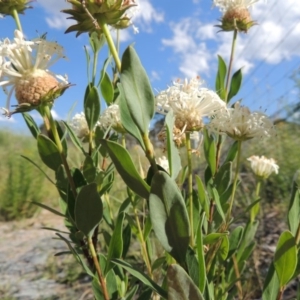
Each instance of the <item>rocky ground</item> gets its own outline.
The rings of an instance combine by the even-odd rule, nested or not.
[[[59,252],[68,250],[65,243],[55,238],[55,233],[52,231],[41,229],[41,227],[54,227],[58,229],[64,230],[64,226],[61,218],[47,211],[43,210],[37,217],[17,222],[10,222],[0,223],[0,300],[67,300],[74,299],[82,300],[93,299],[87,277],[80,276],[80,270],[72,257],[64,256],[55,257],[54,254]]]
[[[82,274],[80,268],[71,256],[54,256],[55,253],[68,250],[64,242],[55,238],[55,233],[52,231],[41,229],[41,227],[54,227],[64,231],[63,219],[45,210],[43,210],[39,215],[33,218],[21,221],[7,222],[0,223],[0,300],[52,300],[56,299],[63,300],[84,300],[93,299],[90,287],[89,278]],[[267,268],[273,256],[280,233],[286,228],[286,224],[283,220],[284,216],[279,210],[269,209],[264,212],[264,217],[261,221],[260,229],[257,234],[258,247],[253,260],[248,265],[252,272],[254,278],[252,286],[256,286],[256,289],[248,300],[260,299],[260,287],[267,272]],[[299,282],[299,278],[289,285],[284,296],[284,300],[296,299],[296,292]]]

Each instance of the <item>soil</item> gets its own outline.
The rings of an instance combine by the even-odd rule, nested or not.
[[[73,257],[69,256],[54,256],[54,254],[60,252],[68,250],[66,244],[60,240],[56,238],[55,232],[50,230],[42,229],[42,227],[47,227],[65,230],[62,218],[43,209],[40,214],[33,218],[20,221],[6,222],[0,222],[0,300],[67,300],[74,299],[83,300],[94,299],[90,289],[89,277],[82,276]]]
[[[43,209],[37,216],[27,220],[8,222],[0,222],[0,300],[74,300],[85,300],[94,299],[91,290],[91,284],[89,278],[81,272],[80,268],[72,256],[53,256],[56,253],[68,250],[66,244],[57,238],[54,231],[46,230],[41,227],[55,228],[64,231],[65,229],[62,218]],[[282,211],[272,208],[264,209],[257,236],[257,248],[252,259],[248,263],[249,271],[253,272],[251,285],[256,287],[250,297],[246,297],[247,300],[259,300],[261,296],[261,289],[269,264],[273,258],[279,236],[287,228]],[[299,282],[299,277],[287,286],[283,300],[297,299],[296,293]]]

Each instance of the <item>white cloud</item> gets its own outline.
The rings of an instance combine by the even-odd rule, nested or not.
[[[74,24],[74,20],[69,20],[67,19],[68,15],[61,12],[61,10],[70,8],[71,6],[68,2],[60,0],[39,0],[37,3],[43,7],[47,14],[46,21],[50,28],[60,29],[64,29],[66,30],[70,25]]]
[[[261,1],[254,5],[251,11],[254,20],[257,20],[258,25],[251,28],[247,34],[239,34],[238,37],[235,59],[235,65],[239,67],[243,66],[245,74],[252,69],[257,62],[264,62],[270,64],[277,64],[285,60],[289,60],[295,56],[300,56],[299,46],[300,26],[299,20],[300,16],[300,7],[297,0],[278,0],[267,4],[265,1]],[[232,32],[227,33],[221,32],[217,33],[218,29],[213,26],[218,21],[211,23],[201,23],[198,18],[190,17],[181,20],[175,23],[169,23],[173,36],[167,39],[162,39],[162,44],[167,47],[171,47],[176,55],[179,56],[179,70],[186,76],[202,75],[205,72],[208,76],[212,65],[216,68],[216,60],[217,54],[220,54],[228,61],[230,55],[232,38]]]
[[[0,114],[0,122],[6,123],[10,123],[10,124],[12,123],[16,123],[16,121],[14,117],[15,116],[9,117],[11,118],[4,117],[4,116]]]
[[[133,22],[140,26],[143,30],[148,32],[152,30],[151,29],[150,25],[152,22],[157,23],[163,22],[164,20],[164,16],[163,12],[161,12],[155,9],[152,5],[149,0],[140,0],[140,3],[137,10],[136,14],[133,19]]]
[[[161,78],[158,72],[157,72],[153,70],[152,72],[151,70],[150,79],[152,81],[156,81],[161,79]]]

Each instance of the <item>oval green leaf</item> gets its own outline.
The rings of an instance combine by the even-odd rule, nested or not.
[[[227,72],[227,69],[226,64],[222,57],[219,54],[218,57],[218,70],[216,78],[216,91],[220,97],[221,99],[225,100],[226,95],[225,84],[225,80]]]
[[[100,112],[100,100],[98,92],[96,87],[88,85],[86,91],[84,102],[84,111],[89,130],[92,131],[94,128],[99,118]]]
[[[300,215],[300,193],[298,185],[296,181],[294,179],[293,183],[291,197],[289,206],[288,217],[288,223],[290,231],[292,232],[295,237],[299,225]]]
[[[98,225],[102,218],[103,212],[103,206],[102,201],[97,191],[97,185],[94,183],[92,183],[83,187],[82,187],[76,199],[75,206],[75,220],[77,228],[87,236],[91,234],[96,226]]]
[[[43,162],[51,169],[55,171],[58,169],[61,164],[62,163],[60,154],[56,145],[53,141],[46,136],[42,134],[39,134],[37,138],[37,146],[39,154]]]
[[[292,277],[296,268],[297,264],[297,249],[296,242],[294,237],[290,231],[286,231],[281,234],[278,242],[275,253],[274,262],[275,269],[277,273],[279,279],[280,287],[284,287],[289,281]]]
[[[112,83],[108,74],[106,73],[108,72],[104,72],[103,77],[100,84],[101,93],[104,99],[107,104],[108,105],[109,105],[113,102],[114,96],[114,89]]]
[[[27,114],[29,113],[23,112],[22,115],[25,121],[28,128],[35,139],[36,139],[39,134],[40,134],[40,130],[38,126],[35,122],[31,115]]]
[[[151,85],[145,70],[142,65],[138,56],[136,52],[132,46],[129,46],[125,51],[122,58],[122,65],[120,77],[122,88],[123,86],[125,97],[130,114],[134,122],[139,129],[142,134],[148,134],[150,122],[154,114],[154,96]]]
[[[200,291],[188,275],[183,268],[175,264],[173,264],[168,267],[167,273],[168,295],[168,300],[191,300],[189,299],[198,300],[204,300],[204,299]]]
[[[95,165],[94,167],[94,162],[92,158],[88,155],[87,155],[85,159],[83,164],[83,168],[82,171],[85,178],[88,183],[90,183],[94,181],[96,176],[96,170],[97,172]]]
[[[153,178],[150,192],[149,203],[150,217],[154,231],[158,239],[166,251],[168,252],[180,263],[184,262],[189,243],[190,234],[189,221],[184,200],[174,180],[171,179],[168,174],[162,171],[158,171]]]
[[[102,139],[101,141],[102,145],[106,148],[118,172],[124,181],[131,190],[143,198],[148,199],[149,193],[150,188],[137,171],[128,151],[120,145],[118,143]]]
[[[240,69],[234,73],[231,80],[230,88],[227,99],[227,103],[239,92],[242,82],[242,69]]]
[[[121,212],[118,216],[112,236],[110,240],[108,252],[107,257],[107,262],[105,270],[105,275],[113,266],[113,264],[109,261],[114,258],[120,258],[122,254],[123,250],[123,223],[125,215],[125,213]]]

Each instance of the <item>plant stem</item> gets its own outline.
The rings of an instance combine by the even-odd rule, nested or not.
[[[102,288],[103,295],[105,300],[110,300],[107,288],[106,283],[105,277],[103,276],[99,262],[97,256],[92,239],[91,237],[88,237],[88,244],[92,258],[94,263],[99,280],[100,283]]]
[[[138,230],[138,238],[141,244],[142,256],[143,254],[144,259],[147,269],[148,273],[151,278],[153,278],[152,269],[150,260],[147,249],[146,244],[143,233],[140,223],[138,215],[138,212],[135,206],[134,208],[133,206],[135,218]]]
[[[228,228],[233,206],[235,196],[237,185],[238,178],[240,166],[241,150],[242,141],[238,141],[237,157],[236,162],[236,166],[235,175],[233,183],[233,188],[229,205],[229,208],[226,215],[226,228]]]
[[[64,167],[66,172],[71,189],[75,199],[76,199],[77,195],[76,187],[75,186],[70,170],[68,163],[65,156],[63,152],[63,148],[57,129],[55,123],[48,105],[44,105],[42,109],[42,115],[46,117],[48,120],[50,126],[54,141],[58,149]]]
[[[260,207],[260,203],[258,202],[251,208],[250,213],[250,222],[254,222],[257,215],[259,211]],[[255,195],[255,200],[258,200],[259,198],[260,191],[261,185],[261,179],[260,179],[257,181]]]
[[[243,295],[242,286],[240,280],[240,274],[237,261],[235,255],[232,256],[232,257],[234,269],[237,280],[236,282],[236,286],[238,290],[238,294],[239,300],[242,300],[243,299]]]
[[[281,300],[284,292],[284,287],[283,287],[279,290],[276,300]]]
[[[143,138],[144,143],[146,150],[145,149],[145,154],[147,158],[150,163],[150,164],[153,169],[154,173],[158,172],[158,169],[156,164],[155,157],[154,153],[153,146],[147,134],[144,134],[142,138]]]
[[[191,145],[190,132],[186,132],[186,148],[187,156],[188,176],[188,195],[189,211],[189,215],[191,232],[191,236],[190,241],[191,247],[194,247],[194,231],[193,212],[193,185],[192,166],[192,152]]]
[[[226,77],[225,92],[226,92],[224,101],[227,103],[228,97],[230,80],[233,63],[235,49],[237,38],[237,34],[238,32],[235,28],[233,35],[231,50],[230,58],[229,62],[227,75]],[[222,140],[223,140],[221,135],[219,135],[216,150],[217,148],[216,159],[216,165],[217,169],[218,169],[221,153],[222,144]]]
[[[225,101],[227,104],[229,90],[230,80],[233,63],[235,49],[237,38],[237,34],[238,32],[236,28],[233,33],[233,38],[232,42],[230,58],[229,63],[227,75],[225,88],[226,92],[226,97]]]
[[[103,32],[105,36],[108,46],[113,57],[115,61],[118,71],[121,72],[121,62],[119,58],[118,52],[116,48],[108,27],[106,23],[101,19],[100,20],[100,25]]]
[[[12,11],[12,15],[16,23],[17,27],[18,30],[22,32],[23,32],[21,24],[18,13],[16,9],[13,9]]]
[[[94,52],[93,63],[92,79],[92,83],[94,87],[95,84],[95,82],[97,67],[98,55],[98,51],[96,51]]]

